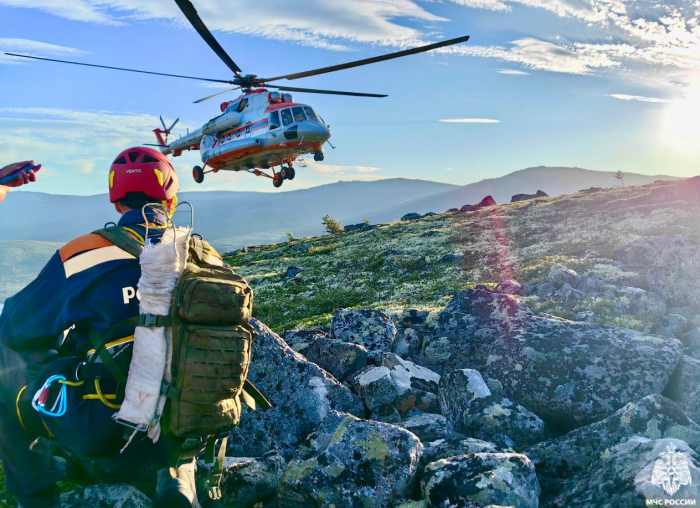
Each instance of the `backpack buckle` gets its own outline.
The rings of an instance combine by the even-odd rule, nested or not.
[[[172,325],[172,320],[171,316],[161,316],[153,314],[139,314],[139,326],[144,327],[164,327]]]

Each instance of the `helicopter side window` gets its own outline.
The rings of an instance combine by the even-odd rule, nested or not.
[[[242,112],[248,104],[248,100],[246,97],[239,102],[237,109],[237,112]]]
[[[312,108],[308,106],[304,106],[304,110],[309,120],[312,120],[317,121],[317,118]]]
[[[293,107],[292,110],[294,117],[294,121],[297,122],[301,122],[306,120],[303,109],[302,107]]]
[[[293,121],[292,113],[290,108],[285,109],[281,110],[281,115],[283,126],[287,126],[294,122]]]
[[[271,130],[279,128],[280,124],[280,118],[279,113],[278,111],[274,111],[270,113],[269,118],[269,129]]]

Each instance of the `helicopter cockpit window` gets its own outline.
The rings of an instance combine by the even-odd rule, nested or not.
[[[297,122],[301,122],[306,120],[306,118],[302,107],[293,107],[292,109],[294,117],[294,121]]]
[[[318,118],[319,121],[324,125],[326,125],[325,121],[323,119],[319,113],[314,109],[314,112]]]
[[[281,117],[283,125],[287,126],[294,122],[293,121],[292,113],[290,108],[285,109],[281,110]]]
[[[279,128],[280,124],[280,118],[279,113],[278,111],[274,111],[270,113],[269,120],[269,129],[271,130]]]
[[[241,112],[244,110],[248,103],[248,99],[246,97],[239,102],[237,109],[237,112]]]
[[[312,120],[317,121],[317,118],[312,108],[308,106],[304,106],[304,110],[309,120]]]

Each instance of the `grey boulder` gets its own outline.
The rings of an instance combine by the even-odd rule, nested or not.
[[[320,506],[341,508],[363,506],[370,506],[379,508],[392,506],[395,499],[410,498],[423,446],[413,434],[396,426],[372,421],[360,420],[348,414],[331,412],[316,431],[308,437],[298,449],[284,472],[278,491],[279,506],[283,508]]]
[[[383,405],[392,403],[397,395],[397,391],[388,368],[382,366],[378,367],[372,366],[368,366],[351,377],[349,381],[356,393],[360,395],[366,407],[373,411],[378,409]]]
[[[368,353],[364,347],[358,344],[350,343],[334,339],[319,338],[310,345],[303,353],[306,358],[320,366],[339,380],[344,381],[352,374],[365,367],[367,363]]]
[[[449,507],[456,506],[479,507],[491,505],[501,505],[519,508],[537,508],[540,489],[532,462],[524,455],[512,453],[473,453],[439,460],[426,466],[421,483],[422,492],[430,507]]]
[[[347,388],[324,370],[291,349],[280,337],[259,321],[252,319],[251,324],[258,335],[253,346],[253,356],[248,377],[272,403],[274,407],[268,411],[248,411],[242,416],[240,425],[232,431],[229,446],[230,455],[249,457],[261,456],[272,449],[278,449],[285,457],[289,457],[298,443],[314,430],[332,409],[364,416],[365,411],[361,400]]]
[[[270,453],[258,458],[234,457],[226,457],[225,460],[221,483],[222,498],[217,505],[220,508],[253,508],[258,503],[263,503],[271,500],[275,497],[278,484],[286,465],[284,458],[280,454]],[[197,483],[198,497],[201,499],[207,495],[205,483],[206,475],[212,466],[200,462],[198,466]]]
[[[421,457],[420,462],[423,467],[429,463],[450,457],[475,453],[498,453],[504,451],[494,443],[488,442],[480,439],[460,437],[454,437],[449,439],[440,439],[436,441],[424,443],[425,448]]]
[[[388,352],[392,350],[392,345],[397,334],[396,326],[388,315],[381,311],[368,309],[353,310],[339,309],[333,316],[331,326],[332,337],[339,340],[360,344],[373,354],[378,360],[383,352]]]
[[[589,470],[613,447],[628,440],[636,434],[652,439],[667,438],[681,438],[696,450],[700,450],[700,426],[691,420],[676,403],[660,395],[651,395],[627,405],[606,419],[578,429],[556,439],[539,443],[523,451],[535,463],[542,488],[546,491],[556,491],[560,486],[562,480],[582,474]]]
[[[649,500],[657,506],[684,505],[683,500],[700,500],[700,463],[697,455],[684,441],[670,438],[653,440],[640,436],[634,436],[628,441],[619,445],[608,451],[603,460],[588,472],[565,483],[562,487],[562,493],[549,502],[548,506],[566,508],[594,506],[598,508],[637,507],[646,507]]]
[[[447,425],[446,419],[441,415],[427,413],[413,416],[397,424],[399,426],[413,433],[424,443],[436,441],[442,439],[450,439],[458,436]]]
[[[495,379],[502,388],[503,395],[533,412],[546,422],[561,430],[570,430],[609,416],[628,402],[663,391],[682,356],[682,345],[678,340],[649,335],[637,331],[590,323],[574,322],[546,315],[535,315],[514,297],[478,289],[460,291],[438,316],[433,338],[424,345],[421,364],[441,374],[468,366],[479,371],[490,386]]]
[[[153,502],[144,494],[131,485],[127,484],[99,484],[85,487],[79,487],[67,493],[61,494],[61,505],[75,508],[150,508]]]

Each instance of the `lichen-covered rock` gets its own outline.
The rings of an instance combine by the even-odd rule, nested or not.
[[[382,366],[387,367],[397,389],[399,395],[412,389],[417,389],[430,392],[437,394],[440,380],[440,375],[429,369],[403,359],[397,355],[392,353],[384,353],[382,356]]]
[[[453,426],[457,424],[461,419],[463,414],[467,411],[470,403],[476,399],[492,396],[492,394],[489,388],[478,371],[471,369],[458,369],[448,373],[440,378],[439,387],[439,400],[442,413]]]
[[[457,436],[447,425],[446,419],[442,415],[434,414],[423,414],[411,417],[398,423],[399,426],[413,433],[424,443],[432,442],[442,439],[451,439]]]
[[[397,333],[396,327],[388,315],[381,311],[367,309],[353,310],[339,309],[332,317],[331,331],[333,338],[362,345],[379,360],[382,352],[390,352]]]
[[[536,464],[538,475],[543,491],[557,490],[562,480],[586,472],[595,464],[613,447],[629,439],[634,435],[642,435],[651,439],[671,438],[684,439],[693,449],[700,450],[700,426],[691,420],[676,403],[660,395],[652,395],[630,403],[606,419],[578,429],[558,438],[540,443],[528,448],[524,452]]]
[[[525,408],[498,394],[493,394],[479,373],[472,369],[459,369],[449,373],[441,379],[439,395],[442,413],[455,431],[465,435],[498,443],[506,447],[526,446],[541,441],[544,437],[544,422],[536,415]]]
[[[404,359],[393,353],[383,353],[382,358],[382,365],[390,369],[390,373],[397,390],[397,397],[393,404],[403,416],[415,407],[423,412],[436,413],[440,412],[437,397],[438,385],[440,378],[438,374],[431,370]]]
[[[684,316],[677,314],[668,314],[662,318],[662,324],[668,328],[676,336],[680,336],[684,332],[685,332],[688,325],[688,320]]]
[[[258,503],[267,502],[275,497],[279,481],[286,465],[284,458],[280,455],[273,452],[259,458],[225,457],[224,468],[221,483],[222,498],[216,506],[220,508],[252,508]],[[205,497],[207,492],[205,484],[206,476],[212,466],[200,460],[196,477],[198,494],[200,498]]]
[[[499,293],[514,295],[520,295],[524,294],[524,289],[522,285],[517,281],[511,279],[500,282],[497,286],[495,290]]]
[[[409,213],[404,215],[403,215],[400,220],[403,221],[409,221],[416,220],[422,218],[422,215],[417,213]]]
[[[540,489],[532,462],[524,455],[512,453],[473,453],[439,460],[426,466],[421,483],[424,498],[427,499],[430,507],[463,506],[471,506],[504,505],[519,508],[537,508]]]
[[[317,340],[321,338],[327,338],[328,336],[324,329],[318,328],[304,328],[301,329],[289,331],[283,334],[282,337],[287,344],[295,351],[304,354],[307,348],[313,344]]]
[[[338,508],[364,506],[370,506],[379,508],[392,506],[393,500],[410,497],[423,446],[413,434],[396,426],[372,421],[364,421],[347,414],[331,412],[316,431],[308,437],[298,449],[283,475],[278,491],[279,506],[283,508],[334,506]]]
[[[398,410],[391,404],[384,404],[375,410],[371,412],[370,419],[382,422],[395,424],[401,421],[402,417]]]
[[[229,442],[229,454],[235,456],[256,457],[276,448],[286,457],[292,456],[293,450],[325,417],[332,408],[365,417],[365,410],[360,399],[345,386],[319,367],[291,349],[280,337],[254,318],[251,323],[258,336],[253,346],[253,356],[248,377],[272,403],[274,407],[268,411],[248,411],[241,417],[241,423],[232,433]]]
[[[428,464],[449,457],[474,453],[499,453],[506,450],[501,449],[496,444],[482,440],[473,438],[454,437],[449,439],[442,439],[431,442],[424,442],[424,450],[420,460],[420,463],[423,468]]]
[[[638,240],[626,248],[622,256],[624,261],[629,265],[635,267],[647,268],[651,266],[666,252],[670,250],[682,250],[693,247],[693,242],[686,236],[678,235],[668,236],[649,237]]]
[[[381,366],[379,367],[369,366],[352,376],[349,381],[355,390],[361,397],[367,408],[374,411],[383,405],[393,402],[397,395],[397,390],[388,368]]]
[[[687,414],[693,421],[700,422],[700,360],[685,355],[680,369],[679,376],[677,383],[673,388],[673,393],[669,395]]]
[[[419,355],[422,344],[419,333],[414,328],[407,328],[400,333],[394,343],[393,352],[397,355],[403,358],[413,358]]]
[[[310,345],[303,353],[306,358],[320,366],[338,379],[342,381],[346,380],[349,376],[365,367],[367,363],[368,353],[364,347],[358,344],[345,342],[335,339],[331,339],[319,338]]]
[[[293,279],[298,275],[304,271],[301,267],[293,266],[289,266],[286,271],[284,277],[284,278],[289,279]]]
[[[682,345],[678,340],[659,337],[632,330],[590,323],[574,322],[546,315],[538,316],[512,296],[474,289],[459,292],[437,318],[435,338],[424,347],[422,364],[441,374],[467,366],[480,371],[487,383],[491,378],[500,381],[505,396],[535,413],[547,423],[564,430],[569,430],[609,416],[628,402],[663,391],[682,356]]]
[[[99,484],[85,487],[79,487],[67,493],[62,494],[61,499],[61,505],[73,508],[150,508],[153,502],[144,494],[131,485],[127,484],[111,484],[109,485]]]
[[[527,446],[542,441],[545,435],[545,424],[539,417],[522,406],[514,403],[508,398],[496,396],[485,397],[473,400],[468,408],[454,427],[456,431],[469,436],[497,443],[506,447],[518,447]]]
[[[652,318],[662,318],[667,312],[667,304],[658,294],[638,288],[622,288],[628,290],[625,294],[629,301],[629,312],[639,315],[646,316]],[[630,291],[632,289],[635,291]]]
[[[572,287],[576,287],[580,281],[580,277],[578,273],[572,269],[560,265],[555,263],[551,267],[546,279],[547,282],[553,285],[555,289],[559,289],[567,283]]]
[[[683,500],[700,500],[700,463],[697,455],[684,441],[670,438],[653,440],[640,436],[634,436],[630,440],[615,447],[606,454],[602,461],[586,473],[563,484],[561,494],[550,501],[549,506],[560,508],[587,507],[606,508],[631,507],[643,507],[653,500],[658,500],[656,506],[684,505]],[[683,479],[684,470],[689,477]],[[657,475],[656,482],[654,478],[655,471]]]

